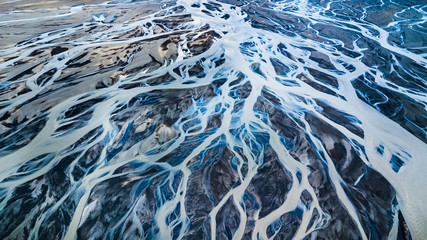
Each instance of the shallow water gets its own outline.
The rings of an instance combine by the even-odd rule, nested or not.
[[[425,182],[427,147],[427,4],[423,1],[329,1],[324,0],[254,1],[231,0],[215,1],[180,0],[175,1],[76,1],[73,5],[52,1],[17,1],[0,2],[0,239],[423,239],[427,234],[427,186]]]

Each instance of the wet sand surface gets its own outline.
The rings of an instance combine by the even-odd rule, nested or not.
[[[427,5],[421,1],[333,1],[319,0],[261,1],[222,0],[218,1],[35,1],[1,1],[0,6],[0,239],[423,239],[427,234],[427,187],[425,181],[427,146]]]

